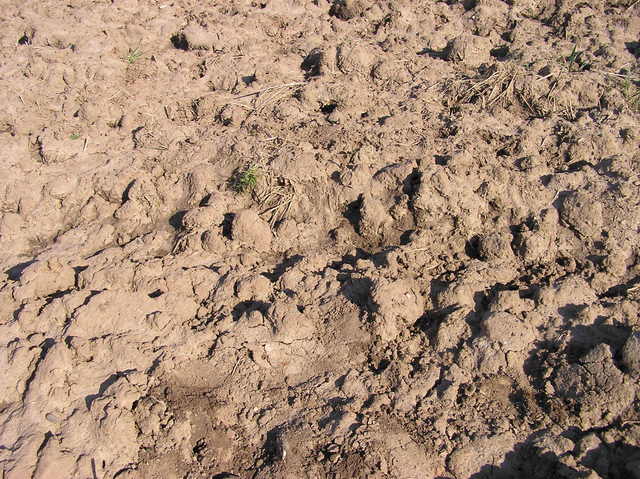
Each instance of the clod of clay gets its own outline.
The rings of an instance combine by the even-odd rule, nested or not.
[[[501,347],[504,351],[519,351],[531,347],[535,336],[535,332],[533,328],[513,315],[505,312],[491,314],[481,323],[488,338],[499,343]]]
[[[201,26],[195,23],[191,23],[181,32],[190,50],[209,50],[214,49],[215,44],[218,40],[217,36],[213,33],[208,31]]]
[[[602,426],[623,412],[633,402],[634,392],[631,383],[614,363],[610,348],[604,344],[599,344],[582,357],[577,363],[564,364],[556,370],[555,378],[553,384],[555,392],[566,401],[569,406],[578,407],[578,424],[585,429]]]
[[[563,199],[560,210],[560,217],[565,224],[581,235],[588,237],[594,237],[598,236],[602,228],[603,220],[603,207],[601,203],[583,191],[575,191],[570,193]]]
[[[362,14],[366,8],[366,0],[334,0],[329,10],[329,14],[343,20],[349,20]]]
[[[248,210],[242,210],[236,213],[233,219],[231,231],[233,240],[237,241],[258,251],[264,251],[268,250],[271,244],[272,234],[270,227],[254,210],[246,209]]]
[[[512,259],[513,253],[511,246],[512,236],[507,232],[495,232],[482,236],[479,241],[478,250],[481,259],[489,261],[500,260],[507,260]]]
[[[207,207],[202,207],[191,210],[186,213],[185,214],[182,219],[182,225],[188,230],[200,230],[213,228],[219,226],[222,222],[224,218],[223,212],[215,206],[209,206]]]
[[[631,376],[636,378],[640,376],[640,332],[633,332],[629,337],[625,343],[622,350],[622,362]]]
[[[445,58],[450,61],[459,62],[470,68],[476,68],[490,61],[490,56],[491,42],[486,38],[465,33],[458,36],[449,42],[445,51]]]
[[[377,331],[384,341],[394,340],[403,330],[416,321],[423,312],[423,300],[416,292],[413,285],[405,281],[390,282],[381,278],[374,286],[371,293],[371,300],[375,308],[378,319]]]
[[[359,232],[365,237],[369,237],[373,238],[379,236],[384,227],[391,222],[391,218],[382,202],[369,194],[365,194],[362,199],[361,208],[360,206]]]

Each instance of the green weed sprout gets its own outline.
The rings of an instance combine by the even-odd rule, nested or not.
[[[235,175],[231,179],[231,185],[234,191],[238,193],[247,193],[253,191],[257,186],[259,174],[259,169],[257,165],[250,165],[244,169],[237,171]]]
[[[572,51],[568,57],[565,58],[568,63],[568,70],[571,71],[574,64],[575,64],[577,68],[576,71],[582,71],[586,70],[590,68],[590,64],[582,58],[584,51],[577,51],[577,44],[574,44]]]
[[[129,52],[125,59],[130,64],[132,64],[142,57],[143,53],[137,48],[136,48],[132,50],[129,50]]]

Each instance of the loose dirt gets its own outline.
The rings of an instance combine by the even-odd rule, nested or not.
[[[0,466],[3,478],[218,478],[640,478],[640,204],[640,4],[631,0],[300,1],[82,0],[28,2],[3,0],[0,18],[0,272]]]

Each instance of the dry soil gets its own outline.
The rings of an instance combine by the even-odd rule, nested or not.
[[[414,1],[328,0],[1,0],[0,9],[0,467],[3,479],[354,478],[452,479],[559,478],[640,478],[640,113],[640,2],[631,0],[418,0]]]

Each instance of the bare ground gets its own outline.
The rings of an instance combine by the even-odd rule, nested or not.
[[[629,0],[311,1],[82,0],[29,2],[4,0],[0,20],[0,264],[0,465],[4,479],[39,478],[495,478],[640,478],[640,240],[640,89],[640,3]]]

